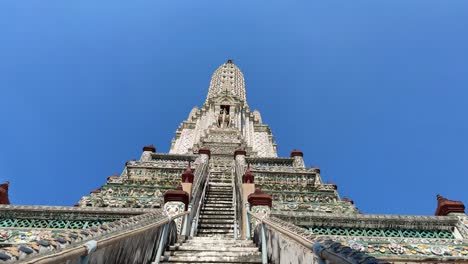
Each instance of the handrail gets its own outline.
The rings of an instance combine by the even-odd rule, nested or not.
[[[234,197],[236,198],[236,204],[234,208],[235,212],[236,212],[236,216],[235,220],[237,220],[241,236],[244,237],[245,233],[244,228],[244,218],[243,203],[246,201],[243,201],[242,178],[242,176],[245,170],[245,168],[234,159],[234,165],[235,173],[233,179],[233,189],[235,189],[235,193]]]
[[[233,187],[232,190],[233,201],[234,217],[234,239],[238,239],[238,228],[237,209],[237,201],[238,199],[236,190],[235,177],[235,171],[234,167],[231,171],[231,183]]]
[[[260,217],[249,211],[249,212],[246,213],[248,214],[263,223],[264,223],[269,226],[273,229],[281,233],[305,247],[311,250],[312,250],[312,247],[313,241],[308,240],[280,226],[275,223],[270,221],[264,217]]]
[[[171,221],[184,216],[188,214],[187,211],[173,216],[169,216],[165,219],[152,224],[113,235],[107,236],[101,239],[96,241],[96,250],[118,243],[122,240],[132,236],[138,235],[146,232],[151,229],[159,227],[171,222]],[[88,255],[88,249],[85,243],[69,248],[67,248],[59,252],[53,254],[49,254],[38,258],[34,258],[30,260],[22,263],[35,264],[49,264],[62,263],[68,260],[79,257]],[[85,242],[90,242],[88,241],[82,241]]]
[[[202,168],[198,168],[195,170],[195,174],[194,176],[195,182],[193,186],[192,193],[193,194],[197,194],[199,190],[200,186],[200,181],[201,183],[203,179],[202,175],[206,174],[209,163],[209,160],[205,161],[198,166]],[[193,195],[192,196],[193,198]]]
[[[209,160],[205,160],[207,161],[201,163],[195,171],[195,182],[193,185],[191,199],[190,203],[188,207],[189,207],[190,214],[188,215],[184,225],[186,233],[182,234],[187,237],[192,231],[194,222],[192,221],[197,217],[198,217],[201,205],[204,198],[205,191],[204,188],[200,194],[200,188],[206,185],[209,180]],[[204,184],[201,186],[199,185]]]
[[[208,184],[209,186],[210,173],[211,175],[210,171],[207,175],[205,183],[203,189],[202,194],[197,207],[196,210],[195,216],[193,217],[191,225],[190,236],[192,237],[197,234],[198,228],[198,224],[200,215],[201,207],[203,206],[205,199],[206,191]]]
[[[347,256],[340,254],[339,252],[344,250],[333,251],[333,247],[337,246],[342,248],[343,246],[337,242],[330,240],[325,241],[321,241],[317,238],[315,242],[304,238],[289,230],[267,219],[267,216],[260,217],[249,211],[247,215],[252,217],[256,219],[261,222],[262,258],[262,263],[267,263],[266,230],[265,224],[267,225],[272,229],[287,237],[306,248],[312,251],[318,259],[318,264],[333,263],[347,264],[358,263],[351,258],[359,256],[355,252]],[[367,258],[372,258],[376,261],[372,262],[373,263],[389,264],[389,262],[382,260],[376,259],[373,257],[367,255]]]

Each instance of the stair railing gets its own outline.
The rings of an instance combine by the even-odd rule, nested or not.
[[[236,203],[234,207],[235,215],[235,221],[237,221],[238,225],[238,229],[242,237],[244,236],[243,223],[244,223],[243,206],[244,201],[243,201],[242,178],[243,173],[244,175],[245,168],[242,164],[238,164],[234,159],[234,167],[233,188],[235,192],[233,196],[235,199]]]
[[[238,200],[236,188],[235,174],[235,170],[234,167],[231,171],[231,176],[232,192],[233,200],[234,218],[234,239],[238,240],[238,222],[239,224],[237,217],[237,208]]]
[[[195,171],[194,176],[195,181],[193,185],[192,194],[192,201],[197,198],[199,198],[199,189],[203,187],[209,171],[209,159],[205,162],[201,163]]]
[[[142,261],[147,257],[140,257],[146,255],[151,256],[151,260],[159,263],[164,250],[173,240],[174,236],[177,232],[175,220],[185,216],[189,212],[183,212],[173,216],[166,216],[159,220],[154,219],[156,215],[152,216],[155,221],[150,221],[138,222],[138,225],[129,224],[113,230],[109,230],[101,235],[95,234],[95,236],[83,241],[74,243],[68,247],[62,249],[48,254],[40,255],[36,257],[31,254],[29,258],[19,262],[30,264],[51,264],[74,263],[90,263],[93,253],[98,260],[103,252],[113,247],[118,248],[122,244],[126,245],[134,236],[143,236],[157,232],[160,235],[155,237],[154,247],[147,247],[140,256],[134,256],[136,261]],[[114,259],[123,263],[127,253],[119,251],[121,257]],[[162,232],[158,230],[162,228]],[[157,212],[158,214],[163,212]]]
[[[198,226],[200,214],[201,209],[205,201],[207,188],[208,188],[210,175],[212,173],[208,173],[203,188],[199,201],[195,210],[192,209],[193,212],[195,212],[195,214],[191,222],[190,237],[192,237],[196,235],[198,230]]]
[[[163,230],[161,236],[159,240],[159,243],[155,258],[153,263],[158,264],[160,263],[162,254],[163,254],[168,242],[167,240],[169,236],[169,230],[171,222],[173,219],[177,219],[177,218],[186,216],[191,212],[187,211],[180,214],[170,217],[170,215],[164,224]]]
[[[389,264],[387,261],[378,259],[361,252],[354,250],[350,248],[346,248],[339,243],[329,240],[322,240],[317,237],[312,241],[272,221],[270,221],[267,215],[259,216],[249,211],[247,213],[247,217],[250,221],[251,217],[257,220],[260,234],[256,233],[257,236],[261,243],[262,261],[263,264],[268,264],[267,239],[267,228],[278,233],[282,236],[284,236],[314,253],[317,259],[319,264],[345,264],[362,263],[358,259],[369,259],[366,263]]]
[[[182,233],[182,235],[186,237],[192,236],[192,229],[197,227],[198,223],[198,217],[201,205],[203,203],[205,194],[205,188],[209,180],[209,159],[207,161],[200,163],[195,171],[194,176],[195,181],[193,185],[190,202],[188,206],[188,214],[185,218]],[[200,191],[201,186],[203,189]],[[195,226],[193,225],[195,220]]]

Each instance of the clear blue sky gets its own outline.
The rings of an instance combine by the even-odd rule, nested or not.
[[[305,152],[306,164],[321,167],[324,180],[338,184],[341,195],[350,197],[364,213],[434,214],[437,194],[468,203],[468,1],[395,0],[387,1],[131,1],[6,1],[0,1],[0,181],[10,180],[10,200],[15,204],[73,205],[84,195],[104,184],[107,176],[123,171],[125,161],[139,158],[142,146],[153,143],[160,152],[167,152],[175,130],[194,105],[204,101],[212,72],[229,57],[244,71],[247,84],[247,97],[250,106],[261,111],[263,119],[273,130],[281,156],[287,156],[294,147]]]

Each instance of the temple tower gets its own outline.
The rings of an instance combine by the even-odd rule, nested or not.
[[[246,90],[244,77],[239,67],[234,64],[232,60],[228,60],[227,62],[218,67],[212,75],[206,100],[201,108],[194,107],[190,113],[188,119],[183,122],[177,130],[175,139],[173,139],[169,153],[180,154],[184,154],[196,152],[199,148],[208,147],[214,155],[220,154],[227,155],[231,155],[237,148],[243,148],[247,150],[249,155],[263,157],[277,157],[277,147],[273,140],[273,136],[268,125],[262,123],[259,111],[250,111],[246,98]]]

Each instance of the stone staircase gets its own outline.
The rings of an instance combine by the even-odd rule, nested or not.
[[[181,243],[177,243],[174,245],[169,247],[164,256],[162,263],[262,263],[261,258],[261,254],[259,250],[251,240],[235,240],[232,238],[224,238],[220,236],[204,237],[196,236]]]
[[[234,216],[233,199],[232,195],[233,189],[231,185],[231,180],[223,176],[223,173],[212,173],[206,194],[205,202],[200,213],[200,219],[198,229],[198,236],[208,236],[221,235],[224,237],[234,237]]]
[[[204,204],[201,209],[197,235],[184,241],[180,241],[167,249],[161,262],[165,263],[262,263],[260,251],[251,240],[238,240],[234,239],[234,219],[233,196],[233,188],[230,174],[219,170],[213,170],[210,175],[210,181],[209,181]]]

